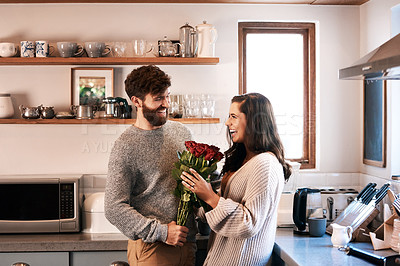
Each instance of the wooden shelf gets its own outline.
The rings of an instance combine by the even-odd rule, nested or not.
[[[0,3],[30,3],[28,4],[37,3],[114,3],[112,4],[121,3],[176,3],[180,4],[185,3],[200,3],[211,4],[215,3],[230,4],[240,3],[247,4],[299,4],[322,5],[361,5],[370,0],[306,0],[302,1],[294,0],[1,0]]]
[[[24,119],[0,119],[0,124],[121,124],[119,125],[128,124],[133,124],[135,121],[135,119],[110,119],[106,118],[102,119],[59,119],[55,118],[51,119]],[[168,119],[174,121],[178,121],[184,124],[214,124],[220,122],[220,118],[183,118],[179,119]]]
[[[0,58],[0,65],[144,65],[148,64],[161,65],[214,65],[219,63],[219,58],[215,57],[205,58],[201,58],[163,57],[101,57],[97,58],[81,57],[73,57],[67,58],[57,57],[37,58],[10,57],[6,58]]]

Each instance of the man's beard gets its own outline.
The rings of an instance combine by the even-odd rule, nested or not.
[[[161,106],[156,109],[153,109],[149,108],[143,103],[142,111],[143,111],[144,118],[153,126],[161,126],[165,124],[168,118],[168,109]],[[157,112],[165,109],[166,109],[166,115],[165,117],[157,115]]]

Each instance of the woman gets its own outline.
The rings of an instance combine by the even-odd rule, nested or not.
[[[222,170],[221,191],[217,195],[208,183],[191,168],[191,173],[182,173],[183,184],[209,205],[212,209],[206,213],[202,213],[212,230],[209,241],[209,250],[204,265],[216,266],[239,265],[266,265],[271,256],[275,238],[277,211],[278,204],[283,187],[284,180],[288,180],[291,173],[289,164],[285,162],[283,146],[279,137],[271,104],[267,98],[257,92],[233,97],[230,108],[229,117],[226,123],[232,145],[225,153],[225,163]]]

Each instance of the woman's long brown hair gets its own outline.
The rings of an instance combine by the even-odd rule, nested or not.
[[[227,134],[228,134],[231,146],[225,153],[225,163],[222,170],[222,174],[223,174],[229,171],[236,171],[241,167],[246,156],[246,147],[251,151],[257,154],[265,152],[272,152],[283,166],[285,180],[287,181],[291,174],[291,166],[285,161],[283,145],[279,136],[272,106],[269,100],[261,94],[257,93],[251,93],[233,97],[231,103],[240,103],[240,111],[246,115],[246,134],[245,143],[232,143],[231,137],[229,133],[229,127]]]

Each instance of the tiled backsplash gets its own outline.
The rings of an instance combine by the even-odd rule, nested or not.
[[[360,173],[303,173],[301,171],[296,184],[297,187],[358,187],[360,179]]]
[[[297,176],[297,180],[291,180],[294,181],[294,187],[313,187],[318,188],[322,187],[345,188],[354,188],[358,190],[363,187],[370,182],[374,182],[377,183],[377,187],[380,187],[387,182],[391,181],[394,192],[400,193],[400,182],[369,175],[358,173],[322,173],[300,172],[301,173]],[[88,195],[97,192],[103,192],[105,187],[106,181],[106,175],[84,175],[83,180],[84,194]]]
[[[100,192],[104,192],[106,183],[106,175],[83,175],[83,193],[87,196],[93,193]]]

